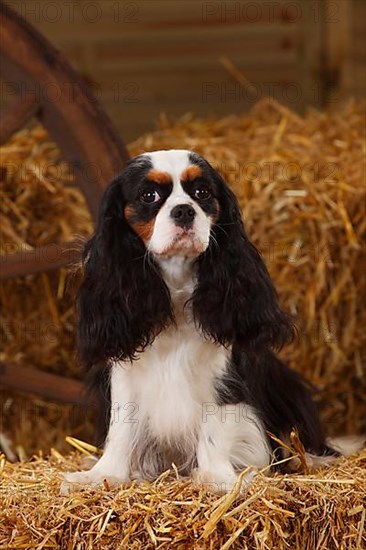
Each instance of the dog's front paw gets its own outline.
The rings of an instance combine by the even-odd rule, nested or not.
[[[109,475],[102,471],[99,471],[94,468],[88,471],[84,471],[64,474],[64,480],[61,484],[60,491],[60,495],[68,495],[73,492],[77,491],[83,486],[90,486],[95,488],[103,487],[107,489],[117,487],[127,479],[117,476]]]

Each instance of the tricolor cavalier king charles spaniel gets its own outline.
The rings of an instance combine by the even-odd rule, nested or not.
[[[106,190],[101,206],[98,227],[84,251],[84,278],[78,294],[79,352],[83,364],[93,373],[95,385],[101,390],[106,422],[104,454],[91,470],[66,475],[66,486],[81,484],[118,483],[133,479],[154,479],[174,463],[181,474],[194,476],[198,482],[207,483],[220,492],[231,491],[241,471],[251,465],[254,470],[267,467],[284,456],[270,433],[287,442],[292,429],[297,431],[309,457],[320,462],[337,453],[326,444],[315,406],[304,381],[273,354],[294,336],[294,325],[278,304],[276,292],[260,254],[246,235],[236,198],[221,176],[200,155],[184,150],[168,150],[143,154],[131,160]]]

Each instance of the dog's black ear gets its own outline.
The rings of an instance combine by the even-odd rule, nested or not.
[[[237,200],[221,176],[210,167],[211,173],[217,186],[220,209],[220,215],[213,229],[208,249],[197,260],[198,282],[193,295],[193,309],[196,322],[207,336],[224,345],[235,343],[248,351],[254,351],[266,347],[278,349],[294,336],[294,327],[290,319],[279,307],[276,292],[264,263],[258,251],[246,236]]]
[[[78,350],[81,361],[87,367],[112,360],[121,360],[132,359],[154,340],[155,336],[173,319],[169,291],[161,277],[159,268],[150,257],[146,256],[146,249],[142,240],[133,231],[125,219],[124,210],[126,202],[124,197],[125,171],[112,182],[106,190],[101,205],[98,225],[94,235],[87,244],[84,251],[84,274],[77,298],[78,328]]]

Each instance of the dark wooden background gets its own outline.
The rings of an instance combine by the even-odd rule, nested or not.
[[[176,116],[189,112],[199,115],[223,115],[247,110],[259,98],[271,95],[301,113],[307,105],[321,107],[351,95],[358,97],[365,95],[366,59],[365,37],[366,3],[362,0],[222,0],[75,0],[68,2],[61,0],[7,0],[9,4],[20,12],[63,52],[92,87],[125,139],[129,140],[154,127],[154,123],[161,112]],[[241,86],[222,61],[222,56],[233,63],[245,77]],[[51,100],[57,100],[57,90],[39,90],[37,93],[48,94]],[[9,88],[2,86],[2,100],[6,100]],[[69,91],[72,98],[72,83]]]

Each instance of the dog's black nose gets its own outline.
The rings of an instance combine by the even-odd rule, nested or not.
[[[174,221],[176,225],[186,228],[188,228],[192,226],[195,215],[195,211],[191,205],[187,204],[183,204],[175,206],[172,210],[170,214]]]

